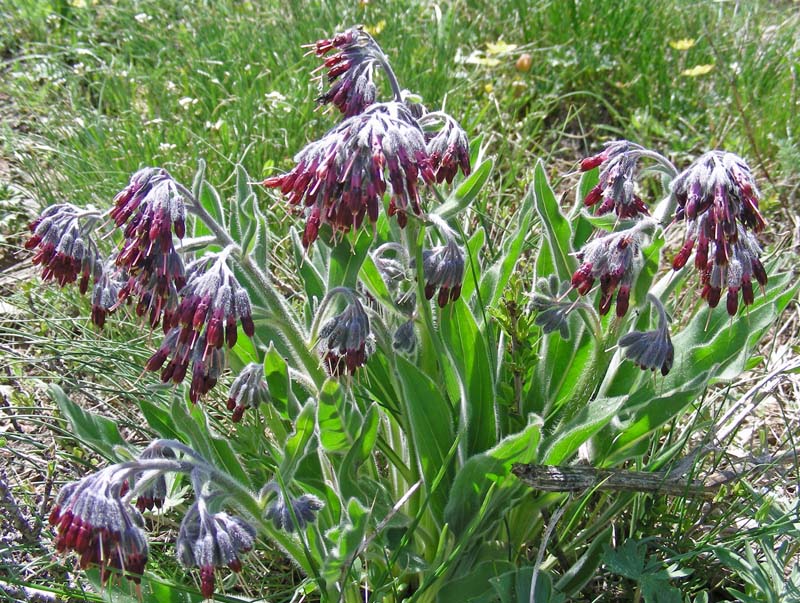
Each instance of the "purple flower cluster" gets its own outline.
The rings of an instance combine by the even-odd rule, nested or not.
[[[383,53],[369,34],[360,28],[351,28],[328,39],[319,40],[311,46],[318,57],[325,57],[323,68],[327,70],[327,80],[331,87],[316,100],[321,104],[333,103],[347,118],[359,114],[368,106],[375,102],[376,94],[376,86],[373,79],[375,66],[382,59]]]
[[[330,375],[338,377],[347,373],[354,374],[358,367],[365,365],[371,350],[372,344],[369,319],[362,305],[355,296],[351,296],[348,304],[342,312],[334,316],[325,323],[320,330],[319,336],[323,350],[323,361]]]
[[[114,465],[63,487],[50,514],[49,521],[56,531],[55,548],[62,553],[74,550],[79,556],[81,569],[94,564],[100,566],[101,580],[104,584],[109,578],[108,570],[125,572],[126,577],[139,584],[148,556],[148,544],[142,527],[144,523],[141,514],[129,503],[123,500],[123,488],[128,482],[119,479],[118,466]]]
[[[222,511],[213,513],[208,510],[205,501],[201,498],[190,507],[182,521],[176,542],[178,559],[185,568],[200,568],[201,592],[208,599],[213,597],[215,585],[215,569],[225,567],[236,573],[242,570],[241,555],[251,550],[255,541],[256,531],[248,522],[241,518]]]
[[[762,288],[767,282],[767,275],[759,258],[761,251],[754,234],[763,230],[765,223],[758,209],[758,191],[750,169],[744,161],[735,154],[722,151],[712,151],[703,155],[673,181],[672,192],[678,204],[675,219],[686,221],[686,236],[685,243],[673,260],[673,269],[683,268],[694,249],[696,268],[700,271],[703,297],[711,307],[716,307],[720,300],[723,288],[727,288],[726,308],[730,315],[736,314],[739,304],[739,291],[746,306],[754,303],[753,278]]]
[[[599,311],[602,316],[609,311],[614,292],[619,288],[616,301],[616,313],[618,317],[624,316],[628,311],[632,283],[643,263],[641,249],[642,243],[640,234],[630,230],[617,233],[610,233],[596,238],[587,243],[577,255],[582,264],[572,276],[571,284],[582,295],[588,294],[596,279],[600,279],[601,295],[599,305]]]
[[[32,235],[24,245],[27,250],[37,249],[32,260],[33,264],[43,266],[42,277],[44,281],[55,280],[62,287],[77,280],[80,274],[79,290],[83,293],[87,292],[90,276],[95,276],[100,263],[100,257],[95,243],[86,229],[81,226],[80,219],[85,213],[72,204],[64,203],[50,206],[43,211],[41,215],[28,226]]]
[[[387,183],[391,186],[391,199],[388,210],[389,216],[396,215],[401,228],[406,224],[408,210],[421,214],[418,178],[429,183],[435,179],[428,156],[422,130],[403,104],[395,102],[372,104],[362,113],[349,118],[328,132],[323,138],[308,145],[295,156],[296,165],[288,174],[267,178],[262,184],[267,187],[279,188],[292,205],[304,205],[307,215],[302,244],[307,247],[316,240],[320,226],[326,223],[342,233],[361,226],[366,215],[373,224],[377,219]]]
[[[115,266],[113,259],[108,261],[98,270],[92,295],[91,321],[100,328],[104,326],[107,314],[112,313],[119,303],[120,294],[128,281],[128,277],[123,270]]]
[[[580,171],[587,171],[600,166],[599,183],[591,189],[584,199],[585,206],[590,207],[600,203],[597,209],[597,214],[602,215],[614,210],[619,219],[634,218],[642,214],[649,214],[647,207],[636,192],[636,182],[637,162],[644,148],[625,140],[608,142],[602,152],[581,161]]]
[[[265,514],[266,518],[272,521],[276,529],[282,530],[290,533],[302,529],[308,524],[315,520],[317,512],[323,508],[323,502],[313,495],[304,494],[296,498],[289,497],[288,503],[282,493],[278,492],[277,496],[268,507]]]
[[[659,299],[652,295],[647,295],[651,302],[656,309],[659,317],[657,329],[650,331],[632,331],[620,338],[619,345],[625,357],[635,363],[643,370],[659,370],[663,376],[667,375],[673,366],[674,358],[674,349],[670,336],[668,326],[669,321],[665,310]]]
[[[430,300],[438,289],[437,304],[442,308],[450,301],[456,301],[460,296],[463,281],[465,260],[463,251],[452,238],[449,238],[445,245],[436,247],[432,249],[423,251],[423,273],[425,280],[425,286],[424,291],[426,299]]]
[[[470,172],[469,142],[466,133],[452,117],[442,112],[431,112],[421,116],[418,121],[424,132],[430,163],[435,175],[435,179],[438,184],[445,181],[451,184],[459,168],[466,177]]]
[[[247,408],[257,408],[262,403],[270,402],[270,393],[264,377],[264,366],[259,363],[250,363],[245,366],[232,383],[227,402],[227,409],[233,412],[232,418],[233,422],[239,422]]]
[[[171,380],[179,384],[185,377],[189,364],[192,363],[192,380],[190,390],[190,399],[195,402],[214,387],[225,365],[224,343],[233,348],[237,339],[237,320],[241,325],[246,335],[252,337],[255,331],[249,297],[246,290],[240,285],[226,263],[227,254],[223,252],[219,254],[207,254],[191,263],[186,270],[186,284],[180,291],[181,301],[174,312],[164,312],[164,325],[167,332],[160,348],[147,362],[146,369],[152,371],[160,370],[166,359],[171,359],[161,371],[161,380],[166,383]]]
[[[138,315],[148,314],[151,327],[157,326],[164,312],[173,310],[177,302],[177,293],[185,283],[183,264],[173,245],[173,234],[181,240],[185,233],[185,200],[177,184],[165,169],[158,168],[143,168],[132,176],[127,187],[116,196],[110,216],[118,227],[124,227],[124,240],[122,248],[116,258],[117,265],[125,270],[130,278],[120,292],[120,297],[124,299],[132,295],[138,298],[136,309]]]

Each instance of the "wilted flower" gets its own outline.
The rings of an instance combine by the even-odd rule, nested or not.
[[[32,260],[33,264],[43,266],[42,277],[44,281],[55,280],[62,287],[77,280],[80,274],[79,288],[82,294],[87,291],[89,279],[98,268],[101,260],[95,243],[91,237],[89,230],[93,221],[82,226],[80,219],[90,214],[69,203],[50,205],[28,226],[33,235],[24,245],[27,250],[38,249]]]
[[[606,214],[613,209],[618,217],[622,219],[635,217],[640,214],[649,214],[648,209],[636,192],[636,172],[638,160],[645,149],[639,145],[623,140],[606,143],[604,150],[598,154],[584,159],[581,163],[581,171],[586,171],[601,166],[598,184],[590,190],[583,202],[589,208],[602,200],[597,210],[598,215]]]
[[[158,472],[155,476],[149,475],[145,472],[140,472],[133,476],[134,487],[138,492],[136,506],[140,511],[163,507],[167,492],[166,478],[163,472]],[[158,440],[150,445],[139,455],[139,459],[173,459],[177,457],[170,447],[162,445]],[[147,484],[143,486],[139,484],[141,480],[146,480]]]
[[[172,238],[173,233],[180,239],[185,235],[185,201],[180,188],[166,170],[159,168],[143,168],[133,175],[127,187],[115,197],[115,206],[109,214],[119,228],[124,226],[124,240],[122,248],[116,258],[117,265],[125,269],[129,276],[128,284],[120,291],[122,300],[132,294],[138,298],[136,313],[141,316],[148,312],[151,327],[155,327],[161,319],[162,312],[172,311],[177,301],[177,292],[185,284],[184,268],[181,258],[175,251]]]
[[[327,79],[331,87],[316,100],[321,104],[333,103],[347,118],[360,113],[375,101],[377,89],[373,79],[375,67],[386,60],[379,46],[369,34],[360,28],[352,28],[329,39],[320,40],[311,46],[318,57],[326,57],[323,66],[327,71]]]
[[[323,359],[330,374],[334,376],[340,376],[346,373],[354,374],[357,368],[366,364],[367,358],[371,352],[372,340],[370,329],[369,319],[362,305],[354,295],[349,294],[348,304],[342,312],[329,319],[320,329],[319,336],[324,355]]]
[[[227,402],[227,410],[233,411],[232,420],[239,423],[246,408],[257,408],[261,403],[270,401],[270,393],[264,377],[264,367],[259,363],[249,363],[242,370],[232,383]]]
[[[252,549],[257,531],[244,519],[224,512],[212,513],[208,511],[205,500],[201,498],[190,507],[182,521],[176,542],[178,559],[185,568],[200,568],[201,592],[205,598],[213,597],[215,582],[215,568],[228,567],[231,571],[238,572],[242,569],[240,555]]]
[[[463,175],[469,175],[470,171],[469,143],[466,133],[452,117],[442,112],[432,112],[424,115],[418,120],[424,132],[431,166],[434,171],[436,182],[440,183],[444,181],[451,183],[460,166]]]
[[[630,290],[634,279],[643,264],[642,249],[642,236],[637,228],[616,233],[610,233],[591,240],[576,255],[582,263],[572,276],[571,283],[582,296],[591,290],[596,278],[600,279],[601,296],[599,306],[599,314],[606,314],[609,310],[614,292],[619,288],[616,303],[616,314],[620,317],[624,316],[629,306]]]
[[[147,361],[146,369],[152,371],[159,370],[170,355],[172,359],[162,371],[161,378],[164,383],[170,380],[179,384],[185,376],[189,363],[193,363],[190,399],[195,402],[215,385],[224,367],[225,359],[223,343],[232,348],[237,340],[237,319],[245,334],[252,337],[255,332],[248,293],[238,282],[226,263],[227,252],[217,254],[207,254],[191,263],[187,268],[187,282],[180,293],[182,299],[175,311],[164,315],[165,324],[169,329],[158,351]]]
[[[392,346],[395,351],[411,355],[416,347],[417,339],[413,320],[408,320],[398,327],[393,336]]]
[[[463,281],[465,261],[464,252],[452,238],[448,237],[445,245],[436,247],[432,249],[423,251],[423,273],[425,280],[425,287],[424,292],[427,299],[431,299],[438,288],[437,304],[442,308],[450,301],[454,301],[459,298]]]
[[[148,557],[148,544],[142,528],[144,520],[138,510],[122,499],[122,489],[127,482],[121,476],[118,465],[114,465],[63,487],[50,514],[49,523],[56,528],[56,547],[59,552],[75,551],[80,557],[80,568],[85,568],[92,564],[99,564],[102,582],[108,581],[108,569],[126,572],[126,577],[139,583]]]
[[[391,190],[391,199],[388,210],[389,215],[396,215],[399,225],[405,226],[409,207],[416,215],[421,213],[418,178],[430,183],[434,180],[422,131],[403,103],[391,102],[371,105],[362,113],[346,120],[327,133],[323,138],[308,145],[295,156],[296,166],[287,174],[268,178],[262,183],[267,187],[279,187],[293,205],[303,204],[308,210],[302,244],[307,247],[316,239],[321,225],[329,224],[336,230],[346,232],[361,225],[366,215],[373,224],[377,219],[382,199],[387,187],[387,175]]]
[[[759,259],[761,251],[754,234],[748,230],[761,231],[765,223],[758,209],[758,194],[752,174],[744,161],[734,154],[720,151],[712,151],[702,156],[674,181],[672,190],[679,204],[675,220],[685,220],[687,225],[685,243],[673,260],[673,268],[677,270],[685,265],[692,252],[696,251],[694,263],[700,272],[703,287],[702,296],[712,308],[719,303],[722,287],[728,287],[727,310],[732,316],[738,311],[738,292],[742,290],[742,298],[745,305],[753,304],[752,277],[763,287],[767,282],[766,272]]]
[[[668,327],[668,318],[665,310],[659,299],[652,295],[648,294],[649,299],[658,312],[659,320],[657,329],[652,331],[633,331],[623,336],[619,341],[619,345],[623,350],[624,356],[638,365],[644,370],[660,370],[665,377],[672,367],[674,359],[674,349],[670,337]]]
[[[287,504],[282,492],[278,491],[275,499],[271,502],[266,511],[266,518],[272,521],[276,529],[292,533],[297,529],[302,530],[307,524],[314,521],[317,512],[323,508],[323,503],[316,497],[308,494],[304,494],[297,498],[289,498],[289,504]]]

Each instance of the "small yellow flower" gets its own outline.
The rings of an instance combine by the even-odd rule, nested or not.
[[[695,40],[686,38],[682,39],[676,40],[671,40],[668,42],[670,47],[676,50],[685,51],[691,48],[695,45]]]
[[[494,88],[493,84],[491,83],[487,83],[486,85],[485,83],[484,89],[485,93],[490,94],[493,92]]]
[[[691,68],[683,70],[680,75],[691,77],[696,77],[708,74],[714,69],[714,64],[703,64],[701,65],[697,65]]]
[[[366,32],[373,36],[379,35],[384,29],[386,25],[386,20],[382,19],[372,26],[365,26],[364,29]]]
[[[497,55],[510,53],[516,49],[519,46],[515,44],[509,44],[502,40],[498,40],[497,42],[487,42],[487,54],[492,55]]]

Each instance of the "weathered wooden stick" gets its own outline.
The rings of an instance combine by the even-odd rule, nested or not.
[[[612,491],[645,492],[694,497],[713,497],[716,491],[722,484],[733,480],[737,476],[730,474],[714,474],[703,482],[691,480],[683,477],[673,478],[662,472],[640,472],[636,471],[599,469],[588,466],[557,466],[530,464],[513,464],[512,473],[529,486],[538,490],[560,492],[577,492],[593,489]]]

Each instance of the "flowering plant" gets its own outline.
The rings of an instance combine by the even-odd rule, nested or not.
[[[143,401],[141,411],[158,439],[135,455],[116,436],[91,432],[89,419],[60,390],[53,390],[79,436],[101,447],[116,463],[63,488],[52,514],[57,549],[79,553],[81,566],[99,565],[102,583],[119,571],[148,593],[148,548],[143,525],[187,477],[196,501],[177,505],[184,514],[175,539],[179,563],[199,570],[199,591],[211,598],[218,568],[240,571],[261,534],[280,544],[323,601],[389,600],[434,601],[464,593],[487,603],[497,594],[488,576],[529,572],[526,543],[543,529],[539,511],[554,501],[529,495],[510,472],[513,462],[564,463],[582,448],[589,460],[603,465],[635,458],[645,437],[682,412],[709,383],[743,367],[750,351],[793,294],[786,277],[767,275],[755,236],[763,227],[754,180],[744,161],[729,153],[711,152],[680,174],[665,157],[626,141],[614,142],[583,163],[578,203],[565,217],[539,163],[530,188],[493,253],[484,247],[486,231],[474,228],[471,210],[494,166],[451,115],[426,108],[400,86],[385,54],[369,34],[356,27],[310,46],[322,60],[328,88],[317,99],[340,110],[344,119],[296,154],[291,170],[264,179],[264,188],[279,191],[305,222],[301,232],[289,231],[302,293],[289,297],[270,273],[274,240],[245,167],[236,167],[236,197],[227,210],[201,165],[190,189],[160,168],[144,168],[133,175],[107,215],[119,230],[118,251],[103,259],[95,232],[103,214],[66,204],[49,207],[31,227],[35,263],[62,286],[79,279],[83,292],[93,279],[92,320],[99,328],[127,303],[165,336],[144,367],[174,385],[168,409]],[[230,367],[243,366],[226,395],[235,437],[219,437],[203,410]],[[693,249],[708,312],[687,303],[680,333],[670,338],[668,313],[679,309],[673,300],[688,290],[685,266]],[[529,242],[538,244],[529,314],[522,312],[513,273]],[[642,198],[637,169],[640,161],[652,161],[668,183],[665,199],[651,211]],[[670,223],[685,222],[688,238],[673,262],[675,274],[659,275],[658,261]],[[537,566],[538,588],[557,598],[578,592],[580,580],[552,582]],[[597,569],[599,555],[587,560],[567,559],[582,571]],[[381,102],[378,76],[386,78],[393,98]],[[588,530],[575,536],[578,550],[600,532]],[[638,369],[659,370],[665,379],[657,386]],[[598,309],[583,300],[599,282]],[[715,308],[727,288],[726,316]],[[765,291],[756,299],[752,279]],[[447,197],[438,187],[454,185]]]

